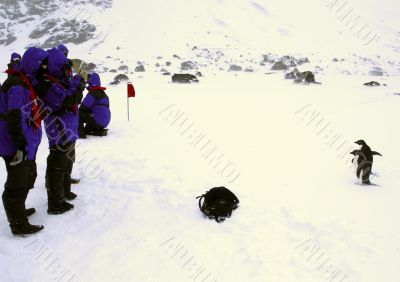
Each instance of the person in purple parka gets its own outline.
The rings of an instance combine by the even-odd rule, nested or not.
[[[101,87],[101,83],[99,75],[96,73],[91,73],[88,77],[88,93],[85,97],[79,109],[80,121],[79,128],[79,132],[80,138],[86,138],[86,135],[105,136],[107,135],[107,129],[105,129],[109,124],[111,119],[110,104],[108,96],[105,92],[106,88]]]
[[[7,64],[7,68],[8,70],[12,70],[19,71],[20,69],[21,55],[15,52],[14,52],[11,54],[10,63]],[[10,76],[10,74],[7,75]]]
[[[6,215],[11,227],[11,232],[15,235],[26,235],[38,232],[44,228],[42,225],[31,225],[28,220],[28,217],[35,212],[34,208],[26,209],[25,202],[29,192],[34,186],[37,174],[36,161],[36,154],[42,137],[40,109],[34,86],[36,85],[36,77],[44,65],[48,53],[42,49],[33,47],[27,50],[22,57],[19,70],[14,69],[10,69],[6,71],[9,76],[2,86],[0,96],[0,156],[4,159],[7,172],[7,177],[2,196],[3,203]]]
[[[81,76],[75,75],[71,80],[70,75],[70,65],[65,55],[58,48],[54,48],[48,51],[48,71],[41,83],[41,92],[40,96],[43,97],[44,105],[48,112],[44,120],[46,133],[49,143],[49,147],[50,151],[47,159],[46,180],[46,185],[48,196],[48,214],[62,214],[72,209],[74,206],[65,200],[74,200],[77,196],[71,190],[71,173],[75,156],[75,142],[78,137],[78,112],[76,98],[78,94],[84,90],[85,84],[84,80]]]

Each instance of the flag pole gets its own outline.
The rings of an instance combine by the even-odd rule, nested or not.
[[[127,94],[127,107],[128,121],[130,121],[130,112],[129,101],[129,97]]]

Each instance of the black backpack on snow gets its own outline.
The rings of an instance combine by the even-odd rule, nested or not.
[[[202,213],[210,219],[214,219],[218,222],[224,221],[226,217],[231,217],[232,211],[237,208],[239,203],[239,199],[228,189],[224,187],[214,187],[202,195],[197,197],[196,199],[199,199],[199,207]]]

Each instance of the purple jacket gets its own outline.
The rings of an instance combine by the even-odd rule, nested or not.
[[[48,51],[48,74],[42,82],[40,88],[46,90],[42,96],[47,113],[44,120],[46,133],[51,148],[57,145],[64,145],[74,141],[79,138],[78,131],[78,124],[79,118],[76,103],[75,104],[76,94],[80,91],[79,87],[82,80],[81,76],[76,76],[70,80],[65,76],[68,76],[66,70],[69,66],[69,62],[65,55],[59,50],[55,48]]]
[[[32,47],[25,52],[22,58],[20,66],[21,72],[27,79],[26,82],[19,72],[9,72],[10,75],[1,87],[0,100],[0,156],[12,156],[16,153],[17,149],[27,152],[27,160],[35,160],[38,147],[41,141],[42,133],[41,128],[36,128],[33,118],[31,92],[27,83],[34,85],[34,78],[43,61],[47,56],[47,52],[39,48]]]
[[[88,87],[89,92],[84,99],[80,108],[80,111],[90,111],[94,119],[99,126],[105,128],[108,126],[111,120],[111,114],[109,106],[109,99],[105,92],[106,88],[101,87],[101,83],[99,75],[96,73],[92,73],[88,81],[89,86]]]

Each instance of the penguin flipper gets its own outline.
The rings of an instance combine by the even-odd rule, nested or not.
[[[379,152],[373,151],[372,150],[372,155],[377,155],[382,156]]]

